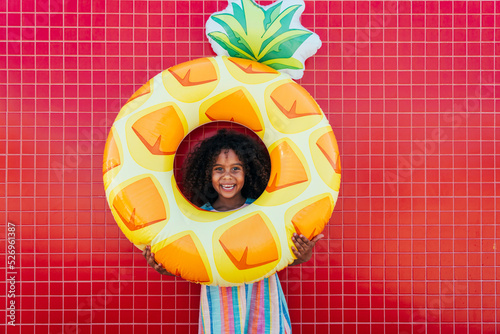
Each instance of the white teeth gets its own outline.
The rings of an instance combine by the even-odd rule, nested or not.
[[[228,190],[233,188],[236,186],[234,185],[221,185],[222,187],[223,188]]]

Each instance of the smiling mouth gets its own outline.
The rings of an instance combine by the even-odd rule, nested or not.
[[[232,190],[237,186],[233,184],[234,185],[221,185],[221,188],[224,190]]]

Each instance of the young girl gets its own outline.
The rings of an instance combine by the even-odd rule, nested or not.
[[[220,130],[215,136],[205,139],[190,153],[184,164],[183,186],[186,196],[195,204],[208,211],[225,211],[236,210],[251,204],[264,190],[268,183],[270,171],[270,160],[263,147],[250,137],[233,131]],[[287,304],[277,274],[257,282],[234,287],[201,286],[201,294],[199,332],[208,334],[227,333],[291,333],[291,326]],[[311,240],[302,235],[294,234],[292,251],[297,258],[291,265],[295,265],[308,261],[311,257],[314,244],[323,237],[322,233]],[[149,265],[162,275],[173,275],[154,260],[149,245],[143,253]]]

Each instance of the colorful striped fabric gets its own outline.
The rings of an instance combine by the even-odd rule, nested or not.
[[[231,287],[201,286],[201,298],[199,328],[199,334],[217,334],[221,333],[236,334],[286,334],[291,333],[291,324],[287,305],[277,274],[254,283]]]
[[[277,274],[254,283],[231,287],[208,286],[202,285],[201,292],[199,334],[287,334],[291,333],[291,325],[287,303]],[[200,208],[209,211],[217,211],[208,203]],[[255,199],[247,199],[242,208],[252,203]]]

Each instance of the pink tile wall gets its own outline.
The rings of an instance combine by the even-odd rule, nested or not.
[[[317,55],[307,61],[306,74],[300,82],[317,100],[332,124],[341,148],[343,175],[341,195],[324,240],[317,244],[314,261],[280,272],[292,319],[294,333],[495,333],[500,327],[500,276],[498,251],[500,195],[500,85],[500,1],[308,1],[302,24],[318,33],[324,42]],[[187,60],[214,55],[204,35],[204,24],[210,13],[227,7],[226,1],[8,0],[0,2],[0,220],[16,224],[16,327],[6,327],[9,333],[197,333],[199,286],[162,276],[148,268],[142,256],[119,231],[109,211],[104,194],[101,173],[102,156],[107,133],[119,109],[135,90],[163,69]],[[2,229],[1,276],[10,277],[7,227]],[[8,283],[0,288],[2,303],[8,304]]]

